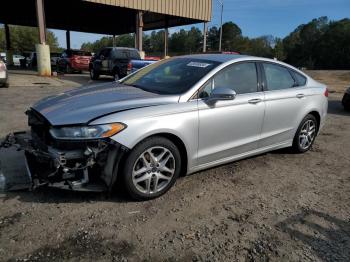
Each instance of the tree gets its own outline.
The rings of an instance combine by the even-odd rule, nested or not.
[[[220,36],[219,29],[215,26],[214,26],[210,28],[209,27],[207,40],[208,44],[208,51],[217,51],[219,47],[219,34]]]
[[[317,68],[334,69],[350,69],[350,19],[343,19],[339,21],[334,21],[330,22],[327,29],[322,36],[315,51],[317,54],[317,59],[315,65]]]
[[[191,27],[191,28],[187,33],[187,37],[185,43],[185,52],[190,54],[193,53],[197,53],[201,51],[199,50],[202,50],[201,42],[203,38],[202,32],[197,28],[195,27]]]
[[[281,61],[284,61],[286,58],[285,50],[284,49],[283,40],[279,38],[276,38],[275,40],[275,44],[273,49],[273,53],[274,57]]]
[[[242,38],[242,32],[241,30],[235,23],[231,22],[226,22],[228,23],[224,23],[222,27],[222,49],[226,51],[235,51],[237,47],[236,47]]]
[[[314,19],[310,22],[306,24],[301,25],[282,41],[286,52],[286,61],[296,66],[301,67],[314,68],[317,63],[318,56],[317,52],[318,46],[324,33],[328,30],[328,17],[321,17],[317,19]]]
[[[81,45],[81,49],[87,51],[93,52],[97,52],[101,49],[105,47],[109,47],[113,46],[113,38],[109,36],[105,36],[100,39],[92,43],[90,42],[86,42]],[[126,35],[121,35],[116,37],[116,46],[129,47],[134,47],[134,36],[131,34],[124,34]]]
[[[10,34],[11,48],[17,53],[21,53],[27,51],[35,51],[35,46],[39,41],[39,34],[38,29],[33,27],[17,26],[10,26]],[[59,47],[58,40],[54,33],[48,29],[47,34],[47,43],[50,47],[50,51],[57,52],[61,50]],[[0,50],[6,50],[5,36],[5,32],[4,28],[0,28]]]
[[[274,41],[273,37],[269,36],[260,36],[262,37],[255,38],[250,40],[248,46],[247,53],[249,53],[251,55],[265,57],[272,58],[273,56],[273,49],[272,47],[274,43]]]
[[[169,50],[174,53],[177,54],[185,53],[185,43],[187,39],[187,34],[186,30],[182,29],[181,30],[172,34],[169,40]]]

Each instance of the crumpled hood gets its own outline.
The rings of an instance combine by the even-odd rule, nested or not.
[[[115,82],[93,85],[76,89],[42,99],[31,107],[45,117],[53,126],[64,125],[85,124],[92,120],[105,115],[116,112],[131,109],[150,106],[173,103],[177,103],[179,98],[178,96],[166,96],[144,91],[144,90],[130,86],[126,86]]]

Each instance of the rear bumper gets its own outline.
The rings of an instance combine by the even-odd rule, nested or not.
[[[72,61],[71,62],[71,68],[78,71],[83,70],[84,70],[88,71],[89,69],[89,63],[80,63]]]
[[[67,149],[48,146],[47,150],[37,147],[30,133],[26,132],[20,132],[9,135],[2,145],[2,147],[10,147],[15,146],[20,150],[24,150],[26,170],[32,183],[33,189],[46,185],[53,187],[77,191],[92,191],[99,192],[112,190],[116,180],[120,161],[127,150],[125,147],[112,141],[102,140],[92,144],[86,143],[86,146],[74,148],[74,145],[70,145]]]

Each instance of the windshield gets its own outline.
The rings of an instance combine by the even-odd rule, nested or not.
[[[124,79],[121,83],[140,88],[146,91],[161,94],[181,94],[187,91],[209,72],[221,63],[208,60],[189,58],[172,58],[155,63],[147,67]]]
[[[72,55],[81,56],[91,56],[91,52],[76,50],[72,50]]]

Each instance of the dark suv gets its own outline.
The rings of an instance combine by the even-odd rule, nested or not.
[[[140,54],[137,49],[132,48],[116,47],[108,47],[102,49],[94,55],[90,62],[89,68],[90,74],[91,79],[96,80],[98,79],[100,75],[108,75],[113,76],[115,80],[117,80],[127,75],[128,73],[128,67],[131,60],[141,60]]]

